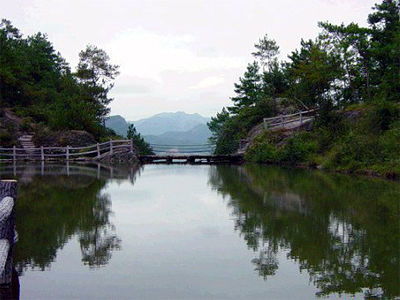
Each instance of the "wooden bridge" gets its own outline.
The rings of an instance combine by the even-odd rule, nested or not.
[[[81,161],[100,160],[104,158],[112,156],[114,154],[119,153],[134,152],[135,150],[131,140],[110,140],[110,141],[82,147],[72,147],[68,146],[64,147],[36,147],[32,144],[28,147],[23,143],[23,147],[19,148],[15,146],[11,148],[0,148],[0,161],[34,160],[41,161],[58,161],[62,160],[71,161]]]
[[[94,161],[98,161],[118,153],[136,152],[131,140],[111,140],[107,142],[83,147],[72,147],[68,146],[64,147],[34,147],[33,143],[29,143],[29,148],[25,144],[19,148],[15,146],[11,148],[0,148],[0,161],[8,162],[23,161]],[[156,145],[152,144],[154,151],[157,155],[139,155],[138,157],[141,163],[184,163],[197,164],[206,163],[210,164],[225,163],[240,163],[243,159],[243,155],[211,155],[213,149],[211,144],[199,145]]]

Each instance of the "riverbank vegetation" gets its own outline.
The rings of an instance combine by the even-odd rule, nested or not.
[[[109,112],[108,104],[113,100],[109,95],[114,80],[119,73],[118,66],[110,63],[110,59],[105,51],[95,46],[90,45],[79,53],[79,62],[74,72],[69,65],[44,34],[40,33],[25,37],[7,20],[1,20],[0,30],[0,111],[3,116],[7,115],[22,122],[8,122],[0,133],[0,141],[12,141],[12,133],[18,128],[9,128],[17,125],[20,131],[42,133],[48,130],[54,131],[67,130],[80,130],[89,132],[98,140],[107,138],[113,134],[102,125]]]
[[[210,121],[209,127],[213,134],[212,140],[216,143],[216,154],[234,153],[238,148],[241,139],[245,138],[252,128],[262,122],[263,118],[305,109],[318,108],[318,114],[310,130],[294,132],[289,136],[282,131],[265,132],[258,136],[247,151],[246,156],[248,161],[319,166],[336,170],[377,174],[388,176],[400,175],[400,39],[399,2],[395,0],[385,0],[375,6],[368,17],[368,27],[362,27],[354,23],[347,25],[336,25],[325,22],[318,23],[322,32],[313,40],[301,40],[301,48],[294,50],[284,61],[278,60],[279,48],[276,42],[265,35],[255,46],[256,50],[253,54],[255,61],[249,64],[244,74],[235,85],[235,95],[232,99],[233,106],[225,108]]]

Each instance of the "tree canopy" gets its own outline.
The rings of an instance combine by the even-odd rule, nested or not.
[[[22,117],[31,117],[35,123],[42,123],[54,130],[72,129],[85,130],[99,137],[106,131],[101,125],[109,111],[108,105],[112,100],[108,94],[113,86],[113,81],[119,73],[118,66],[110,63],[110,59],[106,52],[94,46],[90,45],[79,54],[80,61],[75,73],[59,52],[56,51],[46,35],[40,32],[28,37],[23,37],[19,30],[13,26],[9,20],[2,20],[0,27],[0,101],[1,107],[9,107]]]

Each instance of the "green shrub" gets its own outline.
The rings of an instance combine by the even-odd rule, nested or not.
[[[280,132],[272,133],[266,132],[255,140],[254,145],[246,152],[246,159],[255,162],[263,162],[278,163],[295,164],[310,161],[315,154],[318,148],[317,142],[313,140],[312,134],[306,133],[298,133],[284,141],[283,136]]]
[[[246,154],[246,160],[254,162],[276,162],[280,159],[279,158],[278,150],[275,145],[272,144],[268,141],[263,141],[265,142],[258,143],[253,146]]]
[[[279,155],[279,161],[292,164],[309,161],[311,157],[315,154],[318,148],[317,142],[313,140],[311,135],[307,133],[299,133],[288,139],[287,143],[281,148]]]

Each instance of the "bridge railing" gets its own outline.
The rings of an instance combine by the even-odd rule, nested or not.
[[[27,148],[19,148],[15,146],[11,148],[0,147],[0,161],[30,160],[79,160],[100,158],[103,154],[110,154],[121,149],[127,149],[134,150],[132,140],[112,140],[102,143],[98,143],[93,145],[80,147],[72,147],[68,146],[64,147],[49,147]]]
[[[263,120],[264,128],[267,129],[273,127],[282,127],[286,124],[288,124],[294,122],[300,122],[300,125],[302,125],[303,121],[307,120],[305,119],[313,118],[315,114],[317,111],[317,109],[311,109],[313,110],[301,111],[293,114],[281,115],[275,117],[265,118]]]

